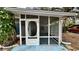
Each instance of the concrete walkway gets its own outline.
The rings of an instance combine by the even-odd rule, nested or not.
[[[26,45],[18,46],[12,49],[12,51],[68,51],[63,45],[59,46],[56,44],[52,44],[54,45],[34,45],[30,46]]]

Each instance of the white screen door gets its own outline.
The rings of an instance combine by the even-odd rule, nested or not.
[[[26,22],[26,45],[39,45],[39,19],[27,19]]]

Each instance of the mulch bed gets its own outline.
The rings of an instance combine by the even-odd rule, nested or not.
[[[10,45],[11,46],[6,46],[0,45],[0,51],[9,51],[13,48],[19,45],[19,38],[17,38],[14,44]]]
[[[64,33],[63,34],[63,41],[70,42],[71,42],[71,47],[75,50],[79,50],[79,34],[75,33],[68,32]]]

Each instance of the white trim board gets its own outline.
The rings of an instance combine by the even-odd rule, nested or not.
[[[9,8],[11,7],[7,8],[6,9],[14,13],[15,14],[23,14],[32,15],[45,16],[51,16],[56,17],[69,16],[77,16],[78,14],[77,13],[67,12],[60,12],[50,11],[38,10],[28,10],[25,8]]]

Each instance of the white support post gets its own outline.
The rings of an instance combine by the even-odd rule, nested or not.
[[[38,28],[39,33],[38,31],[39,36],[38,34],[39,42],[39,46],[40,44],[40,16],[38,14],[38,24],[39,30]]]
[[[48,45],[50,45],[50,17],[48,17]]]
[[[25,36],[26,46],[27,44],[27,17],[25,17]],[[25,16],[26,16],[26,15],[25,14]]]
[[[62,30],[63,20],[60,16],[59,21],[59,39],[58,44],[60,47],[60,45],[62,41]]]
[[[19,22],[20,34],[20,45],[22,45],[22,41],[21,30],[21,18]]]

